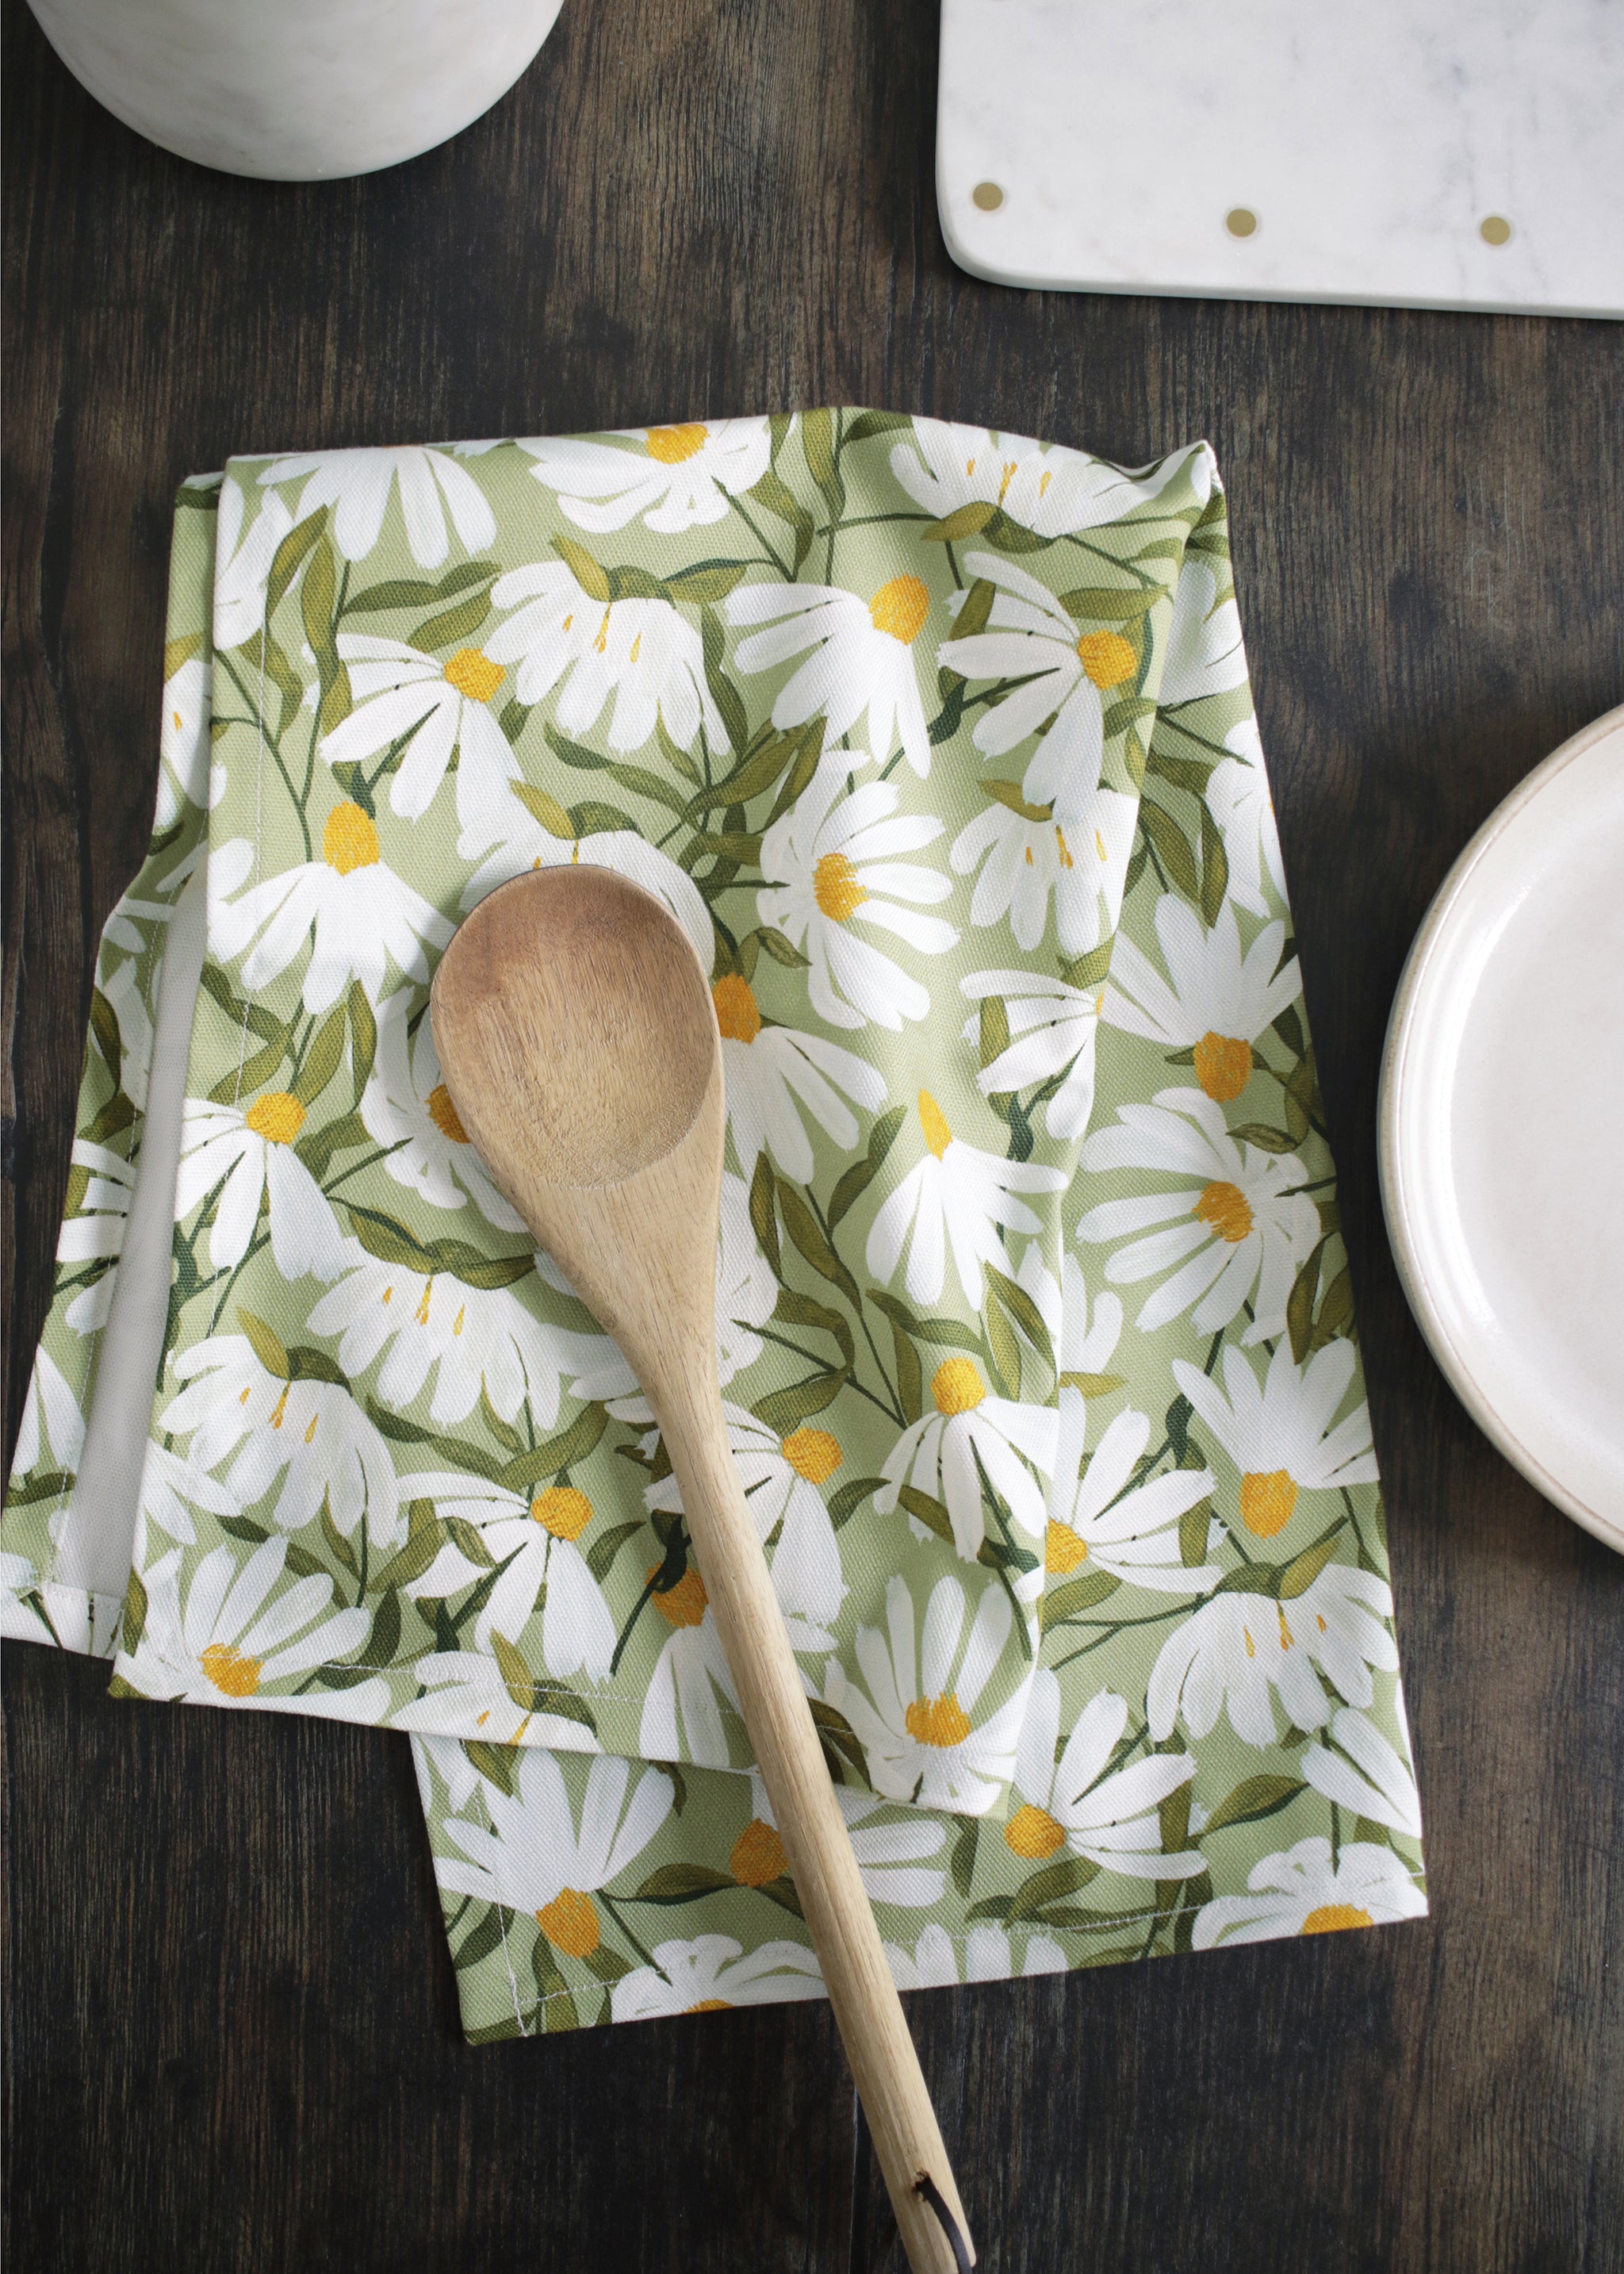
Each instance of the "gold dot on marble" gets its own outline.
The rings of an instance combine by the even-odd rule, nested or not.
[[[972,193],[973,203],[981,210],[989,212],[997,210],[1004,201],[1004,192],[1000,185],[991,181],[982,181],[976,185]]]
[[[1480,222],[1478,233],[1484,241],[1492,246],[1502,246],[1508,242],[1513,233],[1510,222],[1500,215],[1490,215]]]
[[[1255,233],[1259,225],[1257,215],[1251,209],[1238,206],[1228,213],[1225,218],[1225,226],[1229,234],[1238,238],[1246,238]]]

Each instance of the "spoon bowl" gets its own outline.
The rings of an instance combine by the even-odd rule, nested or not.
[[[445,953],[432,986],[430,1013],[441,1072],[462,1125],[508,1199],[630,1361],[654,1410],[675,1474],[700,1573],[915,2274],[961,2274],[974,2263],[963,2210],[730,1448],[718,1379],[714,1305],[725,1123],[720,1038],[708,982],[685,932],[657,898],[611,871],[574,865],[532,872],[500,888],[472,911]]]

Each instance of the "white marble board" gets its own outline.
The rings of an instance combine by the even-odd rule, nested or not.
[[[971,273],[1019,286],[1624,317],[1624,0],[944,0],[937,146],[937,198],[949,251]]]

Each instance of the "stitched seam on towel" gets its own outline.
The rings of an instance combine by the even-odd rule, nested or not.
[[[46,1519],[49,1553],[48,1567],[41,1575],[38,1584],[42,1586],[57,1585],[56,1573],[62,1552],[62,1542],[53,1529],[71,1502],[77,1485],[78,1474],[74,1472],[67,1476]],[[87,1339],[84,1375],[83,1404],[87,1429],[107,1325],[106,1319]],[[150,992],[153,971],[161,957],[161,945],[168,945],[167,922],[160,935],[153,938],[136,959],[139,991],[145,996]],[[142,1109],[135,1112],[127,1133],[124,1165],[132,1166],[144,1128],[146,1111]],[[109,1260],[109,1270],[102,1276],[109,1289],[109,1305],[122,1258],[123,1239],[121,1234],[120,1252]],[[147,864],[145,861],[142,869],[109,914],[107,922],[110,923],[125,900],[134,892]],[[100,967],[102,943],[99,939],[96,963]],[[127,1234],[129,1215],[127,1209],[124,1221]],[[150,1084],[152,1068],[149,1058],[148,1080]],[[121,1062],[120,1088],[123,1084],[123,1070]],[[174,915],[171,903],[170,920]],[[150,847],[147,861],[151,859]],[[104,923],[102,939],[107,928]]]
[[[515,2022],[521,2037],[533,2033],[524,2029],[523,2014],[512,1960],[508,1946],[505,1910],[518,1907],[502,1902],[499,1876],[494,1871],[492,1876],[498,1887],[496,1904],[505,1969],[507,1973]],[[500,1845],[483,1785],[477,1786],[482,1816],[487,1834],[494,1844]]]
[[[256,697],[256,773],[253,885],[263,883],[263,792],[264,785],[266,646],[268,635],[268,590],[266,614],[262,620],[258,654],[258,675]],[[239,1039],[239,1056],[232,1096],[233,1108],[239,1108],[243,1071],[246,1056],[246,1038],[258,990],[245,981],[244,1016]],[[208,1336],[212,1338],[216,1330],[227,1286],[231,1283],[233,1272],[225,1271],[211,1312]]]

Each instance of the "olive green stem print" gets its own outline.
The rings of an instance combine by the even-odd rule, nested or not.
[[[628,1368],[485,1176],[440,1081],[425,1013],[432,970],[462,914],[513,874],[566,860],[611,865],[662,896],[712,974],[731,1132],[717,1274],[717,1338],[732,1441],[899,1982],[915,1987],[1408,1916],[1425,1908],[1378,1487],[1320,1101],[1232,589],[1224,498],[1204,445],[1132,474],[1071,449],[886,413],[838,410],[562,440],[238,461],[178,507],[165,690],[165,777],[152,855],[105,935],[59,1270],[3,1524],[5,1632],[116,1653],[119,1694],[339,1716],[411,1731],[470,2032],[491,2037],[821,1992],[747,1743],[667,1459]],[[64,1553],[137,1153],[162,923],[204,867],[208,936],[184,1086],[169,1317],[124,1603],[76,1586]]]

